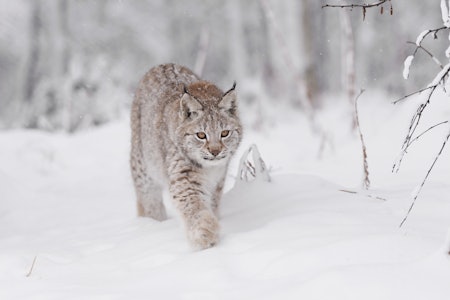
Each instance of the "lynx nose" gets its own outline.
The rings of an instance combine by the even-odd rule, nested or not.
[[[219,148],[210,148],[209,150],[211,154],[215,157],[221,152]]]

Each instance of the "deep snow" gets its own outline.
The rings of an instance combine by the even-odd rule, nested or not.
[[[361,148],[355,135],[349,135],[348,111],[337,109],[322,112],[317,119],[327,134],[324,151],[320,151],[321,138],[316,137],[303,117],[280,107],[264,116],[272,121],[255,132],[250,121],[241,152],[251,143],[256,142],[268,166],[272,168],[272,183],[254,182],[233,186],[237,162],[231,167],[227,192],[222,202],[221,219],[221,243],[212,249],[196,252],[189,248],[178,220],[174,216],[163,222],[135,217],[134,195],[128,167],[129,131],[127,120],[71,136],[23,130],[0,132],[0,299],[319,299],[450,299],[450,259],[447,233],[450,227],[450,157],[446,149],[420,195],[413,211],[403,227],[398,227],[411,201],[410,194],[423,177],[439,146],[443,135],[448,129],[443,126],[424,137],[408,154],[399,173],[392,175],[391,170],[417,100],[398,106],[388,104],[384,95],[360,101],[360,122],[367,144],[372,189],[361,191]],[[449,118],[450,111],[437,102],[428,115],[433,119]]]

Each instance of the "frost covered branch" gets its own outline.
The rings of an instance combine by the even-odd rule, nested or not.
[[[442,122],[438,124],[432,126],[417,136],[413,137],[416,131],[422,117],[423,112],[429,104],[433,95],[435,92],[438,86],[443,85],[448,77],[450,72],[450,63],[448,63],[437,75],[430,85],[427,87],[396,100],[394,103],[395,104],[413,95],[421,93],[428,90],[429,91],[425,102],[421,103],[418,107],[416,111],[411,119],[407,134],[403,142],[399,158],[393,167],[393,171],[398,172],[399,169],[404,156],[411,145],[416,140],[425,133],[443,123],[447,123],[447,121]]]
[[[435,124],[413,138],[423,114],[426,108],[429,104],[437,88],[441,86],[444,91],[447,92],[448,79],[450,75],[450,60],[444,67],[437,58],[424,48],[422,47],[422,43],[427,36],[432,34],[436,40],[438,31],[450,30],[450,0],[441,0],[441,9],[443,26],[435,29],[426,30],[419,34],[415,43],[416,47],[413,54],[407,57],[404,64],[403,76],[406,80],[409,75],[409,70],[412,62],[418,50],[422,49],[440,66],[441,70],[434,78],[432,82],[428,86],[394,101],[394,104],[406,99],[413,95],[420,94],[426,91],[428,92],[424,102],[419,105],[411,120],[407,134],[403,142],[401,152],[397,161],[394,165],[392,171],[398,172],[404,156],[412,144],[429,131],[443,124],[448,124],[450,120],[445,121]],[[400,228],[407,219],[426,181],[445,147],[450,137],[450,127],[449,132],[444,140],[440,149],[433,162],[429,168],[422,182],[414,191],[412,202],[404,218],[400,224]],[[445,52],[446,57],[450,59],[450,45]]]
[[[428,35],[433,34],[434,39],[437,39],[437,33],[443,30],[449,29],[448,27],[444,26],[434,29],[426,30],[419,34],[415,42],[406,42],[416,46],[412,54],[405,59],[403,73],[403,77],[408,80],[410,67],[419,49],[423,50],[424,52],[428,54],[433,61],[443,69],[444,67],[442,64],[432,53],[422,46],[423,41]],[[447,58],[450,54],[450,46],[446,52]]]
[[[247,182],[255,180],[259,178],[267,182],[271,181],[267,167],[258,150],[257,146],[254,144],[247,149],[241,157],[240,161],[239,166],[237,177],[241,181]],[[250,157],[250,153],[252,154]]]

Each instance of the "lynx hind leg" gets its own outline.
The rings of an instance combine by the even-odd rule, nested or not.
[[[138,216],[146,217],[150,217],[161,221],[167,219],[165,207],[163,203],[162,190],[161,186],[155,182],[152,178],[147,175],[146,169],[141,158],[138,151],[132,151],[136,149],[132,149],[131,158],[131,169],[137,200],[137,212]]]
[[[161,221],[167,219],[166,211],[163,202],[162,189],[159,185],[152,181],[152,179],[148,179],[145,185],[137,192],[137,196],[138,216],[149,217]]]

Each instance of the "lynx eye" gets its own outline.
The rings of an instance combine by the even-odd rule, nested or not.
[[[221,133],[221,137],[224,138],[228,136],[229,136],[230,132],[229,130],[223,130]]]
[[[197,138],[202,139],[206,139],[206,133],[202,132],[197,132],[196,134]]]

